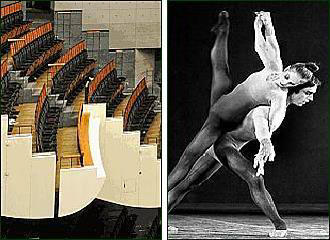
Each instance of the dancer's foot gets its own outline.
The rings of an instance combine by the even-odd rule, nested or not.
[[[270,236],[268,237],[275,238],[282,238],[286,237],[287,233],[287,230],[274,230],[268,234]]]
[[[211,32],[217,34],[221,32],[227,32],[229,29],[229,13],[227,11],[223,11],[219,13],[218,17],[218,21],[216,25],[212,27]]]
[[[175,232],[173,233],[178,232],[178,228],[172,226],[168,226],[168,232],[173,232],[171,233]]]

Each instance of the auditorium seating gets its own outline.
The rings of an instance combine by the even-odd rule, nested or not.
[[[133,131],[134,130],[141,130],[141,143],[143,142],[146,133],[156,114],[154,113],[153,109],[155,105],[155,101],[157,97],[149,94],[145,78],[143,78],[136,87],[133,92],[125,109],[124,118],[124,129]]]
[[[63,48],[63,40],[59,40],[55,38],[54,31],[51,23],[48,22],[27,33],[20,38],[23,40],[12,42],[10,45],[10,49],[13,60],[14,70],[21,71],[21,76],[29,76],[29,80],[32,81],[44,71],[46,70],[48,64],[56,61],[60,55]]]
[[[32,21],[23,21],[23,14],[22,7],[21,3],[15,3],[2,7],[1,8],[1,24],[0,29],[1,41],[1,45],[0,49],[2,54],[6,54],[9,50],[9,44],[8,39],[11,39],[18,38],[22,35],[28,32],[31,26]]]
[[[55,62],[59,64],[65,64],[62,66],[53,66],[50,70],[52,77],[52,81],[51,94],[59,94],[59,99],[63,99],[66,97],[70,97],[74,94],[76,89],[81,87],[86,82],[88,78],[92,73],[96,66],[95,59],[89,59],[87,54],[86,43],[85,41],[82,41],[77,44],[71,48],[62,56]]]
[[[56,136],[58,125],[60,114],[63,106],[58,106],[55,104],[51,105],[49,98],[46,92],[46,85],[44,84],[43,88],[39,96],[35,112],[35,127],[37,134],[37,152],[43,152],[56,151],[56,147],[57,145],[56,140]]]
[[[102,69],[98,72],[93,80],[89,85],[88,92],[88,102],[93,103],[107,103],[107,116],[113,116],[114,111],[116,107],[120,104],[124,97],[122,93],[124,89],[124,85],[125,77],[117,77],[117,73],[114,60],[112,60]]]
[[[15,109],[14,107],[17,106],[17,100],[19,96],[19,91],[21,88],[21,84],[11,81],[10,76],[8,69],[7,61],[3,61],[1,64],[1,114],[8,114],[10,119],[11,118],[16,118],[16,117],[18,113]]]

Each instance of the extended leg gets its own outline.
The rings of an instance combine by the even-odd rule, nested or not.
[[[223,164],[220,163],[211,156],[206,154],[199,158],[187,175],[184,180],[183,180],[170,191],[168,193],[168,213],[181,202],[185,195],[199,186],[211,177]]]
[[[168,178],[168,191],[169,191],[185,178],[188,173],[192,167],[199,158],[216,140],[221,134],[220,125],[220,121],[214,114],[210,113],[210,114],[204,125],[200,131],[193,140],[186,148],[178,163],[175,167],[170,174]]]
[[[229,24],[229,15],[227,11],[222,11],[219,15],[218,19],[218,23],[214,26],[212,30],[216,35],[216,39],[213,47],[211,51],[212,72],[213,72],[212,78],[211,97],[211,106],[225,93],[229,92],[232,86],[232,82],[229,76],[228,55],[228,46]]]
[[[251,196],[256,205],[260,207],[265,214],[272,222],[277,230],[286,230],[286,225],[283,219],[279,215],[277,211],[276,207],[270,195],[266,189],[264,183],[263,176],[256,177],[256,171],[253,167],[251,162],[246,159],[238,150],[232,147],[226,147],[224,148],[216,146],[215,151],[216,155],[220,157],[223,163],[244,180],[246,181],[249,187]]]

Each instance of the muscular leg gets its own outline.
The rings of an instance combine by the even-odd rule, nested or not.
[[[260,207],[265,214],[272,222],[277,230],[286,230],[286,225],[283,219],[279,215],[276,208],[275,204],[272,199],[270,195],[266,189],[264,184],[264,180],[262,176],[256,177],[256,171],[253,167],[251,162],[246,159],[238,150],[233,147],[223,147],[216,145],[215,150],[216,155],[219,157],[224,164],[226,166],[235,173],[241,178],[246,181],[249,187],[250,193],[252,198],[256,205]]]
[[[222,165],[216,160],[211,156],[206,154],[201,157],[197,161],[187,175],[184,180],[183,180],[171,190],[168,193],[168,212],[169,212],[180,203],[186,194],[195,189],[212,176]]]
[[[217,139],[222,134],[220,126],[220,121],[214,113],[210,112],[209,116],[205,123],[200,131],[193,140],[186,148],[178,163],[175,167],[170,174],[168,178],[168,192],[174,187],[182,180],[185,178],[191,168],[199,158]]]
[[[218,19],[218,23],[214,26],[212,30],[217,36],[213,47],[211,51],[212,72],[213,72],[212,76],[211,99],[211,106],[225,93],[229,92],[231,90],[232,82],[229,76],[228,55],[228,46],[229,24],[229,15],[227,11],[222,11],[219,15]]]
[[[230,90],[232,84],[229,77],[228,56],[228,52],[227,48],[229,29],[229,14],[224,11],[219,14],[218,23],[214,26],[212,30],[217,36],[213,47],[211,53],[211,58],[213,74],[212,78],[211,95],[211,106],[226,92]],[[168,189],[169,191],[176,185],[173,181],[173,175],[180,170],[177,169],[172,171],[171,175],[169,177]],[[204,158],[206,162],[213,161],[218,162],[207,154],[201,157],[198,161],[203,161]],[[181,199],[178,201],[179,203],[186,193],[182,197],[177,193],[172,192],[171,196],[176,196]],[[211,171],[212,175],[221,166],[216,166],[214,171]],[[185,181],[181,187],[185,186],[186,189],[188,181]],[[185,192],[183,189],[179,188],[177,190],[182,193]],[[169,201],[169,206],[172,204],[173,198],[173,197]],[[191,179],[196,177],[192,177],[192,173],[189,173]],[[200,179],[202,182],[206,180],[211,176],[204,180]],[[179,180],[174,182],[179,183]],[[195,173],[197,171],[192,171]],[[196,174],[199,175],[199,173]]]

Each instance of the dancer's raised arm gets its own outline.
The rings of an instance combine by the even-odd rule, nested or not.
[[[282,61],[280,55],[280,49],[276,38],[275,31],[274,27],[273,27],[270,15],[268,12],[261,12],[257,14],[254,22],[255,40],[255,50],[259,55],[266,69],[273,71],[282,71],[283,69]],[[262,28],[263,24],[265,27],[265,32],[266,40],[262,33]]]

